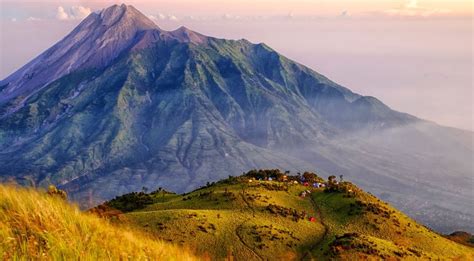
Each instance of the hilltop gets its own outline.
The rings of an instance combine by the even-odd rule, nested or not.
[[[129,224],[158,238],[194,249],[200,254],[214,259],[232,257],[238,260],[315,259],[320,260],[335,259],[348,260],[372,258],[377,259],[448,259],[469,260],[474,257],[474,249],[455,242],[421,225],[393,207],[349,182],[331,177],[327,181],[315,174],[308,172],[295,176],[275,170],[253,170],[239,177],[231,177],[203,187],[192,192],[180,195],[161,189],[146,194],[147,188],[140,192],[130,193],[111,200],[92,210],[106,218],[111,209],[119,209],[123,214],[114,214],[116,222]]]
[[[157,240],[152,239],[140,232],[123,226],[113,225],[106,221],[90,214],[83,213],[75,206],[70,205],[60,197],[48,195],[39,191],[0,184],[0,260],[7,260],[198,260],[188,250]]]

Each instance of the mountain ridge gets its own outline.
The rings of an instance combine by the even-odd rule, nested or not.
[[[119,54],[129,48],[145,48],[158,38],[167,38],[181,41],[194,42],[203,41],[204,36],[191,31],[186,28],[180,28],[174,31],[165,31],[161,29],[152,21],[132,6],[123,4],[119,5],[114,5],[97,13],[93,12],[87,17],[66,37],[27,64],[0,82],[3,94],[0,98],[0,104],[15,98],[24,93],[13,88],[8,88],[9,85],[22,85],[24,79],[32,80],[36,84],[30,87],[26,82],[25,92],[38,89],[75,70],[80,70],[90,67],[96,67],[101,68],[109,64],[112,60],[117,58],[114,53]],[[48,75],[44,79],[34,76],[42,73],[37,65],[45,63],[56,67],[43,73]],[[59,61],[61,65],[54,61],[64,56],[72,57],[73,59]],[[80,52],[85,49],[92,50],[94,52]],[[55,69],[57,73],[51,74]]]

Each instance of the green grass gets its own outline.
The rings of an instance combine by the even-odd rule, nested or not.
[[[232,185],[226,184],[218,184],[184,195],[168,196],[164,202],[157,202],[142,209],[133,211],[125,214],[128,221],[137,227],[161,239],[186,246],[193,250],[198,254],[215,258],[224,258],[232,256],[238,260],[265,258],[275,260],[301,257],[306,252],[323,236],[323,225],[318,222],[311,222],[306,218],[295,222],[291,216],[285,217],[270,213],[266,208],[270,204],[300,211],[306,211],[308,217],[317,215],[309,199],[301,199],[298,195],[301,190],[301,186],[290,186],[289,191],[271,191],[263,187],[259,187],[259,181],[252,184],[241,183]],[[156,194],[154,199],[163,201],[160,194]]]
[[[312,259],[321,260],[334,259],[347,260],[370,259],[443,259],[473,260],[474,254],[473,249],[450,240],[424,227],[384,202],[346,182],[339,186],[337,191],[326,192],[322,189],[313,189],[301,185],[272,181],[256,181],[248,182],[247,176],[222,181],[184,195],[156,193],[152,193],[153,203],[124,214],[128,223],[160,239],[188,247],[200,255],[216,259],[233,257],[239,260],[253,260],[257,259],[274,260]],[[294,211],[306,213],[306,218],[295,221],[293,215],[283,215]],[[312,190],[311,196],[301,198],[299,193],[308,189]],[[272,188],[287,186],[287,190],[272,190]],[[310,222],[307,217],[316,217],[316,222]]]
[[[474,253],[473,249],[456,243],[417,223],[413,220],[384,202],[371,195],[366,193],[351,185],[351,187],[355,192],[352,197],[347,197],[347,193],[316,193],[312,194],[313,199],[319,207],[329,232],[319,250],[313,251],[313,256],[322,258],[336,254],[342,259],[356,259],[371,256],[356,249],[347,250],[340,253],[332,253],[329,245],[334,242],[336,237],[349,233],[358,234],[350,239],[355,246],[358,241],[369,242],[380,254],[371,254],[380,257],[400,257],[399,255],[406,259],[415,259],[420,258],[472,260]]]
[[[154,240],[140,232],[121,225],[113,225],[106,221],[90,214],[83,213],[76,207],[68,204],[58,197],[49,195],[30,189],[19,188],[11,186],[0,185],[0,260],[35,260],[39,259],[50,260],[196,260],[188,250],[165,242]]]

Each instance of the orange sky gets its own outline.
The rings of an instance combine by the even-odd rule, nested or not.
[[[142,3],[159,2],[166,2],[169,4],[173,4],[191,7],[195,10],[199,10],[205,12],[211,5],[213,9],[230,10],[240,13],[260,13],[264,12],[273,13],[280,13],[286,11],[293,12],[300,15],[327,14],[336,13],[347,10],[354,13],[377,12],[383,12],[391,10],[410,11],[416,11],[420,13],[424,11],[429,12],[448,12],[453,15],[461,15],[472,14],[472,0],[237,0],[192,0],[170,1],[155,1],[137,0],[132,2]]]
[[[158,8],[162,7],[168,11],[172,11],[182,13],[191,13],[195,15],[209,15],[215,13],[229,13],[237,15],[280,15],[284,14],[301,15],[330,15],[339,14],[343,12],[357,16],[371,14],[377,14],[411,16],[471,16],[473,12],[473,0],[64,0],[60,1],[48,0],[0,0],[0,4],[9,2],[22,3],[52,3],[73,4],[88,6],[103,7],[116,3],[123,3],[152,8]]]

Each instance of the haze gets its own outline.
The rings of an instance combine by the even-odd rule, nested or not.
[[[356,92],[377,97],[393,108],[444,125],[473,130],[473,86],[472,82],[473,62],[472,3],[468,0],[418,0],[403,1],[397,0],[366,0],[360,1],[338,0],[298,0],[294,1],[272,0],[242,1],[187,0],[183,1],[126,1],[151,17],[161,28],[171,30],[183,25],[201,33],[218,37],[236,39],[245,38],[253,42],[264,42],[288,57],[308,66]],[[111,1],[2,1],[0,3],[0,79],[4,78],[63,37],[89,13],[119,2]]]

